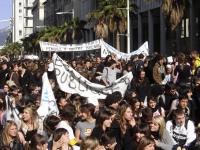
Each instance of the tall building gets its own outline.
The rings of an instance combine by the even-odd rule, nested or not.
[[[44,27],[44,5],[43,3],[47,0],[35,0],[33,4],[32,12],[33,16],[33,32],[39,31],[43,29]]]
[[[33,1],[35,0],[13,0],[12,3],[12,19],[13,17],[12,24],[13,28],[12,26],[13,32],[12,30],[13,38],[13,42],[21,42],[20,40],[25,37],[29,36],[33,31],[33,17],[32,13]]]

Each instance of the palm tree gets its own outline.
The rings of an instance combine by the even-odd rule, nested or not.
[[[22,50],[22,44],[21,44],[17,42],[13,43],[9,43],[2,49],[0,53],[3,55],[9,55],[7,56],[12,57],[19,56],[21,54]]]
[[[184,15],[185,7],[186,9],[186,4],[188,0],[163,0],[162,7],[162,9],[165,15],[169,17],[169,21],[171,26],[171,29],[174,30],[181,21]]]
[[[102,38],[106,40],[108,38],[109,32],[112,32],[114,37],[116,37],[116,41],[117,45],[116,44],[117,49],[121,49],[120,48],[119,36],[115,36],[118,35],[120,33],[125,33],[127,29],[127,19],[126,0],[98,0],[98,8],[90,13],[89,13],[88,17],[88,21],[91,22],[95,22],[96,24],[95,31],[96,35],[98,38]],[[134,7],[132,7],[137,5],[132,4],[130,8],[132,11]]]

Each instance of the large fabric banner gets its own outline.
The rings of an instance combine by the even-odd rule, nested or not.
[[[54,94],[47,75],[47,72],[45,72],[42,77],[42,80],[43,84],[42,89],[41,102],[40,106],[37,111],[39,116],[43,119],[48,115],[58,115],[59,113],[59,112],[56,101]]]
[[[149,54],[148,42],[146,42],[136,50],[128,54],[126,53],[121,52],[107,43],[105,42],[101,39],[90,42],[81,44],[65,44],[67,45],[61,44],[57,44],[53,43],[45,42],[40,41],[40,43],[41,51],[50,52],[68,52],[83,51],[87,51],[99,49],[101,50],[101,57],[105,57],[110,54],[112,53],[116,54],[116,56],[120,59],[129,59],[132,55],[136,54],[140,54],[141,53],[145,55],[143,56],[148,56]]]
[[[144,56],[148,56],[149,54],[148,42],[147,41],[141,46],[136,50],[128,54],[126,53],[121,52],[116,49],[107,43],[103,41],[102,40],[101,51],[101,57],[105,57],[110,54],[113,53],[118,57],[116,58],[124,59],[128,59],[133,55],[137,54],[141,54],[141,52]]]
[[[105,86],[98,84],[93,83],[88,80],[82,76],[77,72],[70,66],[65,62],[55,53],[52,58],[54,66],[54,69],[56,76],[57,81],[61,90],[68,93],[77,93],[84,97],[90,98],[93,99],[104,99],[108,93],[109,95],[115,91],[120,91],[123,96],[125,92],[127,88],[133,77],[132,73],[128,73],[128,74],[122,77],[117,80],[110,86]]]
[[[45,42],[40,41],[39,44],[40,42],[41,51],[48,52],[65,52],[70,51],[68,52],[82,51],[86,51],[91,50],[100,49],[101,47],[102,40],[100,39],[98,40],[96,40],[91,42],[80,44],[60,44]]]

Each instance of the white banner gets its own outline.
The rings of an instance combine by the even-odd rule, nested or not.
[[[43,84],[42,89],[41,102],[40,106],[37,111],[39,116],[43,119],[48,115],[52,114],[53,115],[58,115],[59,113],[55,97],[50,84],[47,74],[47,72],[45,72],[42,77]]]
[[[104,99],[108,93],[109,95],[115,91],[120,91],[123,96],[125,92],[127,88],[133,77],[132,73],[130,73],[122,77],[117,80],[110,86],[105,86],[98,84],[92,83],[82,76],[77,72],[70,66],[65,62],[55,53],[53,56],[54,70],[56,75],[57,81],[61,90],[68,93],[77,93],[84,97],[86,97],[96,99]]]
[[[40,42],[41,51],[52,52],[65,52],[70,51],[68,52],[82,51],[99,49],[101,48],[101,44],[102,40],[100,39],[98,40],[96,40],[91,42],[80,44],[60,44],[45,42],[40,41],[39,44]]]
[[[149,54],[148,42],[146,42],[136,50],[128,54],[126,53],[121,52],[110,45],[101,39],[90,42],[81,44],[65,44],[67,45],[61,44],[57,44],[46,42],[40,42],[41,51],[52,52],[67,52],[84,51],[88,51],[92,50],[101,49],[101,57],[105,57],[110,54],[112,53],[116,54],[117,58],[122,59],[129,59],[132,55],[136,54],[140,54],[141,53],[145,55],[143,56],[148,56]]]
[[[116,49],[107,43],[103,41],[102,40],[101,51],[101,57],[105,57],[110,54],[112,53],[116,54],[117,58],[122,59],[128,59],[133,55],[137,54],[141,54],[141,52],[144,56],[148,56],[149,54],[148,42],[146,41],[143,45],[138,48],[138,50],[136,50],[128,54],[126,53],[121,52]]]

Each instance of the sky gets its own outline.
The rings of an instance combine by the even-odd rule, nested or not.
[[[8,22],[1,22],[1,20],[8,19],[10,19],[12,16],[12,0],[0,0],[0,29],[5,28],[3,27],[8,27],[10,24],[9,20]]]

